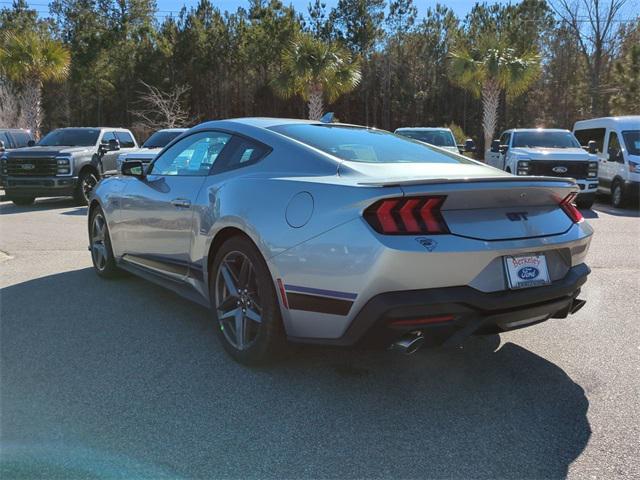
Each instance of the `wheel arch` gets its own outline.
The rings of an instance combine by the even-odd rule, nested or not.
[[[203,276],[203,279],[206,283],[208,292],[210,285],[211,266],[217,250],[226,240],[235,236],[240,236],[245,238],[251,242],[257,250],[262,255],[263,259],[269,268],[267,260],[264,256],[264,254],[253,238],[243,230],[235,226],[225,226],[216,233],[211,242],[207,251],[206,260],[203,265],[206,269]]]

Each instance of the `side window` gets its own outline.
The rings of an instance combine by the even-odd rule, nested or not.
[[[500,145],[509,145],[511,134],[506,132],[505,132],[500,139]]]
[[[603,128],[596,128],[594,129],[589,129],[577,130],[573,133],[577,139],[582,146],[587,146],[588,142],[592,140],[596,142],[598,152],[603,152],[603,147],[605,134],[606,130]]]
[[[190,176],[200,176],[207,175],[218,157],[231,138],[231,135],[220,132],[209,132],[196,133],[181,140],[163,153],[153,164],[151,171],[151,175]]]
[[[6,132],[0,132],[0,142],[1,140],[4,144],[4,147],[7,149],[12,148],[12,145],[8,136]]]
[[[118,140],[120,144],[121,148],[134,148],[135,144],[134,140],[132,136],[129,132],[119,131],[114,133],[116,134],[115,135]]]
[[[228,149],[225,153],[222,164],[218,165],[214,169],[215,173],[225,170],[230,170],[253,164],[257,162],[269,152],[269,148],[259,143],[243,137],[235,136],[231,142]]]
[[[105,132],[102,138],[101,143],[106,144],[108,144],[110,140],[115,139],[116,139],[114,132]]]
[[[612,161],[622,162],[623,161],[621,153],[621,148],[618,137],[616,132],[611,131],[609,134],[608,149],[609,160]]]

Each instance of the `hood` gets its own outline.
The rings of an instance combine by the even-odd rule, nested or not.
[[[441,179],[454,180],[494,177],[513,177],[509,173],[471,160],[467,163],[380,163],[342,162],[339,169],[339,175],[347,178],[351,178],[358,183],[376,184],[381,181],[387,184],[391,182],[403,183],[424,180],[437,180]]]
[[[73,154],[90,153],[96,148],[92,146],[90,147],[83,146],[77,147],[66,147],[62,146],[58,147],[50,146],[34,146],[32,147],[26,147],[13,150],[10,154],[10,156],[19,157],[23,156],[30,157],[49,157],[58,155]]]
[[[586,161],[596,158],[581,148],[536,148],[512,147],[511,153],[532,160],[560,160],[565,161],[569,160]]]

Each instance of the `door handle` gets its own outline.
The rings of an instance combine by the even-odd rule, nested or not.
[[[190,200],[180,198],[176,198],[176,199],[171,200],[171,204],[179,208],[190,208],[191,204]]]

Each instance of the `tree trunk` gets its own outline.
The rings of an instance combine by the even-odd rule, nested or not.
[[[500,88],[495,80],[490,79],[485,82],[482,88],[483,119],[484,141],[485,159],[490,148],[494,133],[496,129],[500,94]]]
[[[42,116],[41,98],[42,86],[42,82],[38,79],[29,79],[24,86],[22,94],[22,109],[27,125],[35,139],[39,139]]]
[[[323,94],[321,87],[315,87],[310,90],[308,104],[309,114],[309,120],[320,120],[323,114]]]

